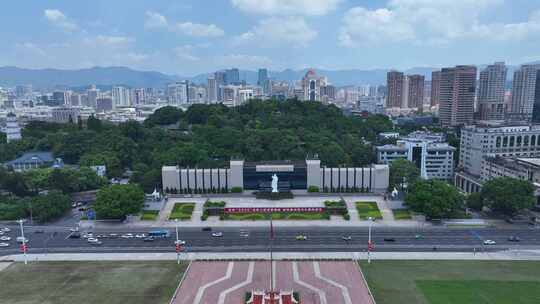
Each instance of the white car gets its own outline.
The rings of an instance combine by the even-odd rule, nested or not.
[[[144,234],[136,234],[135,237],[138,238],[145,238],[146,236],[146,234],[142,233]]]
[[[182,240],[178,240],[174,242],[176,246],[177,245],[185,245],[186,243],[186,241]]]
[[[223,235],[223,233],[221,232],[216,232],[212,233],[212,236],[215,237],[222,237]]]
[[[127,239],[133,238],[134,237],[133,234],[129,233],[125,234],[124,234],[120,237]]]
[[[496,243],[495,241],[491,240],[486,240],[482,243],[485,245],[495,245]]]
[[[2,228],[1,231],[5,232],[9,232],[12,230],[10,228],[4,227],[6,228]]]
[[[18,237],[17,237],[16,241],[19,243],[24,243],[22,242],[26,243],[28,242],[28,238],[24,238],[20,236]]]
[[[2,243],[4,242],[0,243],[0,247],[8,247],[11,245],[8,243]]]
[[[90,243],[96,243],[100,241],[96,238],[88,238],[87,242],[88,241]]]
[[[10,241],[11,239],[11,237],[6,236],[2,236],[1,238],[0,236],[0,241]]]
[[[92,238],[94,237],[93,233],[86,233],[81,236],[84,238]]]

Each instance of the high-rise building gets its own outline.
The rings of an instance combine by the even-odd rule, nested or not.
[[[508,115],[508,120],[514,121],[529,122],[532,118],[536,87],[537,71],[540,70],[540,64],[535,65],[524,65],[514,72],[512,91],[512,99],[510,108],[510,112]]]
[[[96,87],[95,85],[91,85],[89,89],[87,91],[87,106],[94,108],[96,108],[97,104],[97,100],[100,96],[100,92]]]
[[[376,97],[377,95],[377,86],[372,85],[372,86],[369,87],[369,95],[367,96],[372,97]]]
[[[432,73],[431,88],[431,99],[430,104],[433,108],[433,106],[437,106],[439,105],[440,97],[440,83],[441,71],[433,71]]]
[[[403,106],[404,92],[404,87],[405,77],[402,72],[395,71],[391,71],[387,73],[387,95],[386,108],[400,108]]]
[[[114,108],[119,107],[124,107],[129,106],[131,105],[131,101],[130,90],[124,87],[120,86],[117,86],[112,88],[112,96],[113,106]]]
[[[480,72],[478,99],[478,109],[479,119],[483,121],[504,120],[505,112],[506,112],[504,99],[505,93],[505,86],[507,74],[507,69],[504,62],[499,62],[488,66]]]
[[[222,87],[226,85],[225,81],[226,75],[226,73],[221,71],[219,71],[214,73],[214,77],[216,82],[217,94],[217,100],[218,102],[222,102],[223,100],[223,92]]]
[[[20,85],[15,87],[15,93],[16,97],[20,98],[24,98],[30,96],[32,93],[32,85]]]
[[[6,135],[7,143],[18,140],[22,139],[21,133],[21,129],[18,123],[18,121],[16,115],[12,113],[8,113],[6,119],[6,126],[3,130],[3,131]]]
[[[303,93],[303,100],[310,101],[322,101],[321,96],[321,88],[327,85],[327,82],[325,77],[318,76],[314,69],[309,69],[306,74],[301,81]]]
[[[141,88],[137,88],[137,89],[132,90],[133,94],[133,98],[132,98],[134,106],[135,105],[142,105],[146,103],[147,102],[146,98],[146,94],[145,89]]]
[[[440,87],[440,96],[439,115],[441,123],[443,127],[452,127],[472,124],[473,120],[475,95],[476,87],[476,78],[477,70],[475,66],[457,66],[453,68],[443,68],[441,72]]]
[[[415,109],[421,112],[423,108],[424,88],[424,83],[425,77],[422,75],[407,75],[407,86],[408,84],[407,91],[408,95],[407,102],[407,107]]]
[[[258,78],[257,85],[263,88],[263,92],[265,95],[269,95],[270,93],[270,87],[271,85],[269,80],[268,71],[267,69],[259,69],[258,74]]]
[[[225,85],[235,85],[240,83],[240,79],[239,70],[240,69],[234,68],[230,69],[227,69],[225,72]]]
[[[207,84],[207,98],[208,103],[217,103],[218,99],[218,89],[217,81],[215,77],[215,75],[212,75],[208,77]]]
[[[69,105],[71,104],[70,96],[69,92],[65,91],[54,91],[52,97],[53,101],[52,102],[53,104],[51,105],[56,105],[60,106]]]
[[[188,104],[189,102],[189,82],[187,81],[183,81],[179,82],[173,83],[167,86],[167,90],[166,94],[168,99],[169,104],[174,105]]]
[[[536,81],[535,88],[536,86],[535,93],[535,99],[533,109],[533,113],[532,122],[536,124],[540,124],[540,69],[537,73]]]

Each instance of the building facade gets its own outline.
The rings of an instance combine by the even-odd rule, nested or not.
[[[440,83],[441,71],[433,71],[432,73],[431,88],[431,96],[430,103],[431,107],[434,107],[439,105],[440,93]]]
[[[505,89],[507,74],[507,68],[504,62],[499,62],[488,66],[480,72],[478,95],[478,104],[479,120],[484,121],[504,121],[506,112],[505,95]]]
[[[407,100],[407,107],[414,109],[418,111],[423,111],[424,87],[425,77],[422,75],[407,75],[407,87],[408,85],[407,91],[408,95]]]
[[[512,97],[509,116],[508,119],[515,122],[530,122],[532,118],[536,87],[536,82],[538,70],[540,70],[540,65],[524,65],[514,72],[514,75],[512,89]]]
[[[318,76],[314,69],[310,69],[303,78],[301,82],[302,86],[303,100],[310,101],[322,101],[321,89],[327,85],[327,82],[325,77]]]
[[[291,190],[305,190],[312,185],[322,190],[338,192],[354,189],[357,191],[381,193],[387,191],[389,180],[389,167],[385,165],[374,165],[363,168],[331,168],[321,167],[320,160],[316,159],[307,159],[309,160],[296,162],[286,161],[259,162],[255,163],[240,160],[231,160],[229,168],[213,168],[209,169],[193,168],[180,168],[176,166],[166,166],[162,168],[163,188],[165,192],[188,193],[206,191],[225,190],[229,191],[236,187],[246,190],[259,190],[268,188],[274,174],[278,175],[280,191]]]
[[[401,137],[395,145],[386,145],[377,147],[377,160],[379,164],[389,164],[397,159],[405,159],[410,161],[416,165],[420,172],[423,179],[435,179],[452,180],[454,171],[454,153],[456,149],[446,143],[444,135],[436,133],[414,132],[405,137]]]
[[[12,113],[8,113],[6,119],[6,124],[5,129],[4,127],[2,131],[6,134],[7,143],[22,139],[21,130],[16,115]]]
[[[404,86],[405,78],[404,73],[396,71],[391,71],[387,73],[387,86],[388,90],[387,94],[386,105],[387,108],[399,108],[403,107],[404,91]]]
[[[439,115],[441,123],[443,127],[453,127],[473,124],[473,120],[477,70],[475,66],[457,66],[453,68],[446,68],[442,69],[440,83]]]

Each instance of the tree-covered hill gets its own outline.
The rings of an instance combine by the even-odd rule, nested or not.
[[[193,105],[186,112],[172,107],[160,108],[142,124],[132,121],[116,125],[90,118],[85,125],[32,122],[23,129],[23,140],[8,144],[0,142],[0,162],[10,160],[26,151],[33,150],[53,151],[55,156],[63,158],[66,163],[88,165],[107,164],[109,177],[120,176],[125,169],[134,170],[133,180],[141,184],[147,191],[160,183],[162,165],[212,167],[225,165],[231,157],[242,157],[249,161],[270,160],[294,160],[305,159],[306,155],[318,154],[323,164],[329,166],[350,165],[361,166],[374,162],[374,152],[369,142],[375,141],[377,133],[390,130],[393,126],[388,118],[376,115],[363,119],[345,116],[337,107],[324,105],[320,103],[291,100],[285,102],[253,100],[242,106],[231,108],[220,105]]]

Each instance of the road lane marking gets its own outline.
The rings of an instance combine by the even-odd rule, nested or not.
[[[206,289],[223,281],[230,279],[234,266],[234,262],[230,262],[229,261],[227,270],[225,276],[222,277],[212,282],[210,282],[206,284],[199,288],[195,298],[193,304],[200,304],[203,296]]]
[[[314,270],[316,277],[340,289],[346,304],[352,304],[352,301],[349,293],[348,288],[330,279],[325,277],[321,274],[319,262],[315,261],[313,263]]]
[[[295,282],[315,292],[319,295],[320,303],[323,304],[327,304],[327,300],[325,292],[307,283],[308,282],[301,281],[299,277],[298,264],[295,260],[294,262],[292,262],[293,273],[293,277],[294,281]]]
[[[224,304],[227,295],[232,292],[241,288],[249,284],[253,281],[253,277],[254,271],[255,262],[251,262],[250,261],[247,275],[246,280],[232,287],[221,292],[219,296],[218,304]]]

